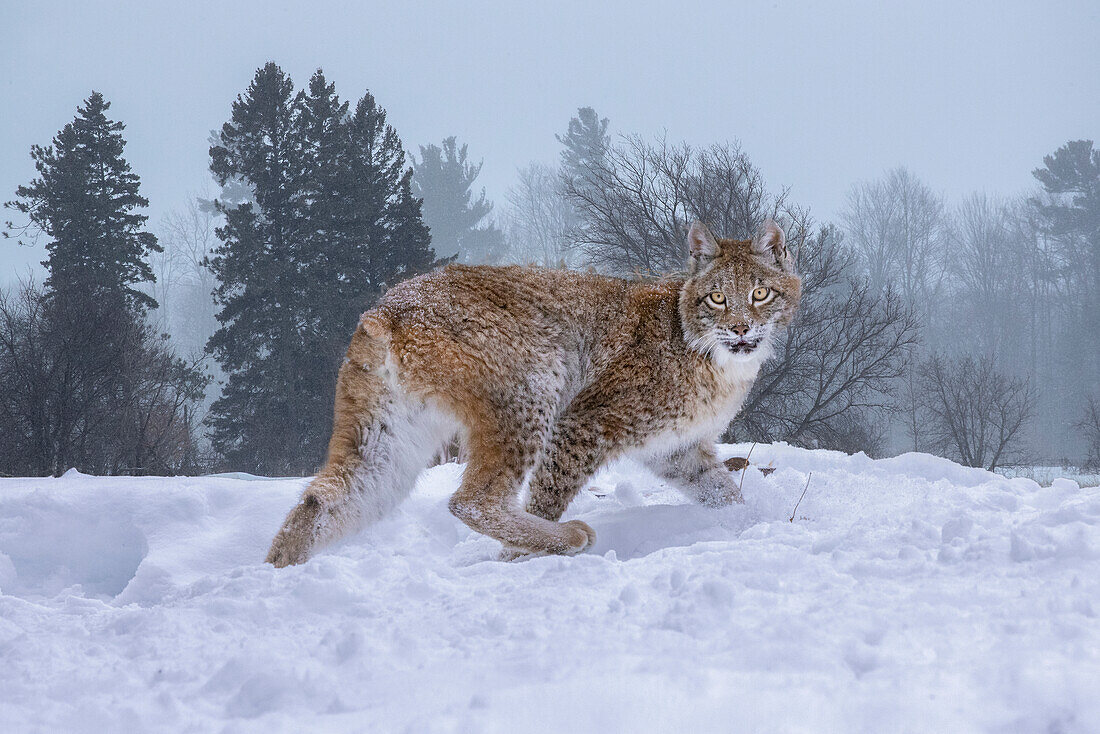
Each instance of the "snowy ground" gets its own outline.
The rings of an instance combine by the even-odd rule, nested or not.
[[[77,731],[692,732],[1096,732],[1100,722],[1100,492],[1060,479],[1047,489],[915,453],[888,460],[758,445],[752,459],[779,467],[769,478],[750,468],[744,479],[745,506],[716,511],[692,506],[633,463],[621,463],[597,477],[568,513],[592,524],[600,536],[593,553],[498,563],[496,543],[468,532],[445,508],[462,468],[452,464],[429,470],[397,516],[303,565],[279,571],[258,562],[304,481],[241,477],[0,479],[0,732]],[[793,522],[787,521],[811,471],[814,475]],[[745,446],[723,447],[724,455],[744,455]]]
[[[1034,480],[1044,486],[1050,486],[1055,479],[1062,478],[1072,479],[1082,487],[1094,487],[1100,485],[1100,476],[1097,472],[1075,467],[1040,465],[997,467],[996,473],[1010,478],[1023,477]]]

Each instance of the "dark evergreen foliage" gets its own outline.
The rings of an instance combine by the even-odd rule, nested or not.
[[[1070,414],[1076,413],[1084,424],[1095,418],[1095,407],[1100,399],[1100,153],[1091,140],[1068,141],[1051,155],[1044,157],[1044,166],[1032,172],[1042,185],[1046,196],[1031,200],[1037,213],[1041,232],[1049,241],[1050,247],[1044,258],[1048,263],[1048,279],[1065,297],[1057,302],[1058,323],[1054,333],[1056,353],[1055,373],[1052,377],[1059,406]],[[1096,445],[1086,432],[1083,442],[1090,461],[1094,460]],[[1088,408],[1080,407],[1088,400]]]
[[[19,187],[8,208],[26,215],[29,221],[18,231],[46,236],[48,278],[43,289],[30,284],[0,299],[0,443],[3,447],[0,471],[37,474],[61,472],[72,466],[93,473],[165,473],[192,469],[196,460],[192,413],[206,380],[197,369],[175,358],[165,338],[147,323],[146,311],[158,304],[138,287],[154,279],[146,257],[160,248],[154,236],[143,230],[147,217],[139,211],[149,204],[139,193],[140,182],[124,158],[123,124],[106,118],[110,104],[94,91],[71,123],[64,127],[47,147],[33,146],[31,154],[39,175],[28,185]]]
[[[603,164],[610,145],[610,137],[608,133],[609,122],[607,118],[600,118],[592,107],[583,107],[578,109],[577,115],[570,120],[566,133],[555,137],[563,146],[561,153],[561,167],[564,178],[575,185],[588,178],[590,170]]]
[[[487,199],[483,188],[475,199],[471,190],[483,164],[468,162],[468,146],[464,144],[459,148],[455,136],[443,140],[442,147],[432,144],[420,147],[421,161],[413,161],[414,171],[412,182],[412,192],[423,200],[424,219],[431,231],[433,249],[442,257],[454,257],[465,263],[491,263],[499,261],[505,253],[505,241],[502,233],[493,223],[483,223],[494,207]]]
[[[50,273],[45,285],[54,292],[80,291],[89,296],[120,296],[130,307],[153,308],[157,303],[147,294],[132,287],[154,279],[146,258],[151,251],[161,251],[154,235],[143,230],[148,217],[138,211],[148,206],[148,200],[139,194],[139,179],[122,156],[125,143],[122,137],[123,124],[105,117],[110,105],[99,92],[93,92],[78,111],[77,117],[60,131],[50,146],[33,145],[31,154],[39,176],[28,185],[16,188],[16,199],[7,206],[28,216],[32,227],[48,236],[48,259],[43,263]]]
[[[209,262],[220,283],[215,292],[220,326],[208,344],[229,378],[212,410],[212,439],[226,466],[271,474],[311,472],[322,459],[330,429],[336,372],[358,318],[387,286],[436,265],[428,232],[420,217],[420,203],[411,193],[404,151],[396,133],[385,121],[385,112],[368,92],[356,105],[352,114],[319,69],[305,90],[295,95],[292,80],[271,62],[258,71],[247,91],[233,105],[232,116],[211,148],[211,170],[221,186],[246,186],[252,193],[245,201],[216,203],[226,222],[217,232],[222,243]]]

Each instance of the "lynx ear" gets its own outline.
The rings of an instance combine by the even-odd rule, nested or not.
[[[695,221],[689,229],[687,237],[687,244],[693,270],[700,264],[707,262],[715,257],[718,251],[718,243],[703,222]]]
[[[755,255],[769,264],[777,267],[784,272],[792,272],[794,268],[793,260],[786,246],[786,241],[783,230],[770,218],[765,221],[759,233],[752,239],[752,250]]]

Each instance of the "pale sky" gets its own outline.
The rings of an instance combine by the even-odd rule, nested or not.
[[[110,114],[126,123],[127,159],[141,177],[153,224],[207,183],[207,134],[228,119],[232,102],[264,62],[274,59],[301,87],[320,66],[345,100],[371,89],[410,150],[453,134],[469,144],[472,158],[485,160],[480,182],[500,207],[517,168],[533,161],[556,162],[559,134],[579,106],[593,105],[617,133],[660,134],[697,144],[737,139],[772,187],[790,186],[792,200],[809,206],[819,219],[834,219],[851,185],[902,164],[950,199],[978,190],[1013,196],[1034,186],[1029,172],[1066,140],[1100,136],[1100,2],[807,2],[721,3],[500,2],[280,3],[33,2],[0,0],[0,202],[13,198],[15,187],[32,179],[31,144],[47,144],[94,88],[112,103]],[[0,284],[44,255],[0,240]]]

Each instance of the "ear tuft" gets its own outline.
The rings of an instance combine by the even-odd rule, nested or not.
[[[793,272],[793,260],[787,247],[784,233],[774,220],[769,218],[764,223],[758,235],[752,240],[752,249],[755,255],[785,272]]]
[[[696,221],[690,227],[687,238],[688,250],[693,263],[700,261],[706,261],[714,258],[719,250],[717,242],[706,226],[702,222]]]

